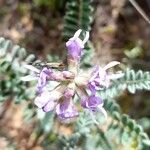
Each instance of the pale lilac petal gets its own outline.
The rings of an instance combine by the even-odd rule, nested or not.
[[[41,108],[45,105],[46,105],[47,102],[51,99],[51,95],[50,92],[49,92],[45,91],[47,92],[42,92],[40,95],[35,98],[34,102],[37,107]]]
[[[104,87],[108,87],[109,83],[109,77],[108,79],[106,71],[101,68],[97,66],[96,66],[91,74],[91,78],[89,80],[88,87],[91,91],[93,93],[94,92],[95,94],[96,90],[98,90]]]
[[[46,68],[42,68],[44,69],[40,72],[39,80],[38,78],[37,91],[39,93],[41,93],[43,88],[46,86],[47,82],[48,75],[49,77],[52,73],[52,70],[45,67]]]
[[[47,91],[43,91],[42,93],[37,96],[34,102],[36,106],[40,107],[38,108],[42,108],[50,101],[54,101],[54,102],[61,98],[62,95],[63,94],[57,91],[50,91],[52,92]]]
[[[48,101],[46,105],[42,107],[43,111],[46,112],[53,111],[56,105],[56,102],[52,101],[54,100],[49,100],[51,101]]]
[[[98,72],[94,73],[94,71],[91,75],[91,77],[89,81],[91,81],[95,80],[98,74]]]
[[[59,117],[61,119],[73,118],[78,116],[78,112],[75,106],[69,101],[65,101],[61,103],[56,106],[56,113]]]
[[[94,91],[94,93],[98,90],[104,88],[108,88],[110,85],[110,81],[111,79],[115,79],[119,78],[123,76],[123,74],[116,74],[108,75],[108,73],[106,71],[107,69],[119,64],[121,63],[117,61],[112,61],[103,68],[96,66],[94,68],[93,72],[91,74],[91,78],[90,78],[88,83],[87,86],[91,91],[93,93]]]

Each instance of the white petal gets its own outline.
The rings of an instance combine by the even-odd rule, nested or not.
[[[46,103],[42,103],[39,99],[38,97],[34,100],[34,104],[39,108],[42,108],[45,104]]]
[[[26,65],[22,66],[25,67],[25,68],[30,70],[34,72],[40,73],[40,70],[31,65]]]
[[[23,81],[28,81],[37,80],[38,78],[39,77],[28,75],[26,76],[24,76],[19,79]]]
[[[76,39],[73,37],[69,39],[66,43],[66,47],[68,47],[72,42],[73,41]]]
[[[86,100],[85,106],[90,109],[90,108],[87,101]]]
[[[91,110],[90,113],[92,119],[95,124],[99,125],[99,123],[96,119],[95,116]]]
[[[80,29],[76,31],[74,35],[75,38],[78,38],[82,30]]]
[[[120,73],[116,74],[108,75],[108,78],[111,79],[116,79],[120,78],[124,76],[124,73]]]
[[[94,82],[99,82],[99,83],[103,80],[100,78],[95,78]]]
[[[98,71],[99,75],[100,78],[105,78],[106,74],[107,74],[105,69],[100,67],[99,68],[99,73]]]
[[[101,112],[104,116],[107,120],[107,113],[105,109],[101,106],[99,104],[98,108],[99,112]]]
[[[78,43],[80,47],[80,48],[84,48],[84,46],[83,42],[80,38],[76,38],[76,40]]]
[[[109,63],[102,69],[106,70],[119,64],[121,63],[117,61],[113,61]]]
[[[83,45],[88,41],[89,37],[89,32],[86,32],[86,35],[83,41]]]
[[[89,81],[91,82],[96,79],[95,78],[96,78],[99,72],[94,72],[94,71],[91,73],[91,76]],[[95,70],[95,68],[94,69]],[[98,70],[99,70],[99,69]],[[94,73],[93,72],[94,72]]]

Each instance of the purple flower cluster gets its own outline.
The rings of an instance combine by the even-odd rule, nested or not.
[[[81,72],[79,68],[79,63],[82,56],[85,43],[89,40],[89,34],[87,31],[85,37],[82,41],[79,37],[81,33],[82,29],[79,29],[74,35],[66,44],[67,49],[68,53],[68,66],[67,70],[60,71],[44,67],[42,71],[39,70],[33,66],[27,64],[25,67],[35,72],[34,76],[29,75],[21,78],[23,79],[21,80],[28,81],[32,79],[38,80],[37,86],[37,90],[38,96],[36,97],[34,102],[37,107],[41,109],[45,112],[49,112],[52,111],[56,113],[61,120],[78,117],[79,113],[79,108],[77,104],[75,105],[74,99],[75,95],[79,96],[79,103],[82,108],[87,109],[92,113],[97,112],[101,112],[106,118],[107,114],[103,106],[104,102],[101,98],[97,96],[97,91],[104,88],[108,88],[111,82],[111,79],[116,79],[122,77],[123,75],[122,73],[118,74],[108,74],[107,70],[112,67],[120,63],[116,61],[111,62],[102,68],[98,66],[95,66],[90,73]],[[57,83],[52,89],[49,88],[49,84],[53,81]]]

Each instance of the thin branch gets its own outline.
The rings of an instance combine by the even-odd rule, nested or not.
[[[146,22],[150,24],[150,20],[148,16],[146,14],[138,4],[135,0],[129,0],[130,2],[136,9],[145,20]]]

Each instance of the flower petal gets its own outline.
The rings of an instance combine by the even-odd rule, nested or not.
[[[50,92],[44,91],[46,92],[43,92],[38,96],[35,98],[34,102],[37,107],[42,108],[45,104],[46,106],[46,104],[51,98]]]
[[[56,106],[56,112],[60,119],[74,118],[74,117],[78,116],[78,112],[76,108],[72,103],[70,100],[65,101],[67,100],[64,101]]]
[[[40,73],[40,70],[31,65],[24,65],[23,67],[37,73]]]
[[[121,63],[117,61],[113,61],[109,63],[105,66],[104,67],[103,69],[106,70],[119,64]]]
[[[89,37],[89,32],[86,31],[86,35],[82,43],[83,43],[83,45],[88,41]]]
[[[43,88],[46,86],[47,82],[48,75],[49,77],[52,73],[52,70],[45,67],[44,67],[42,71],[41,70],[40,75],[38,79],[37,90],[38,93],[41,93]]]
[[[114,74],[108,75],[108,78],[111,79],[116,79],[120,78],[124,76],[124,73],[117,73],[119,74]]]
[[[81,106],[84,108],[86,108],[93,111],[97,111],[96,110],[98,106],[103,106],[103,100],[101,98],[94,95],[92,95],[92,96],[84,98],[81,102]]]
[[[20,80],[25,81],[39,80],[38,79],[38,77],[30,75],[26,75],[28,76],[24,76],[20,78]]]
[[[43,108],[42,108],[44,112],[46,112],[53,111],[56,105],[56,102],[55,102],[51,100],[49,101],[48,102]]]
[[[81,29],[80,29],[76,31],[74,35],[75,38],[78,38],[82,31]]]
[[[83,51],[84,45],[87,41],[89,37],[89,33],[87,31],[86,34],[85,39],[83,41],[79,38],[79,34],[80,35],[82,30],[80,29],[77,31],[76,32],[73,37],[69,39],[66,43],[66,46],[68,50],[68,54],[69,58],[75,60],[75,61],[79,61],[82,55]]]
[[[107,119],[107,113],[105,109],[101,106],[99,105],[97,108],[97,110],[103,114],[106,119]]]
[[[62,95],[63,94],[57,91],[50,91],[52,92],[47,91],[43,91],[39,96],[37,96],[34,102],[36,106],[38,106],[40,108],[44,107],[49,101],[54,101],[54,102],[58,100]]]

